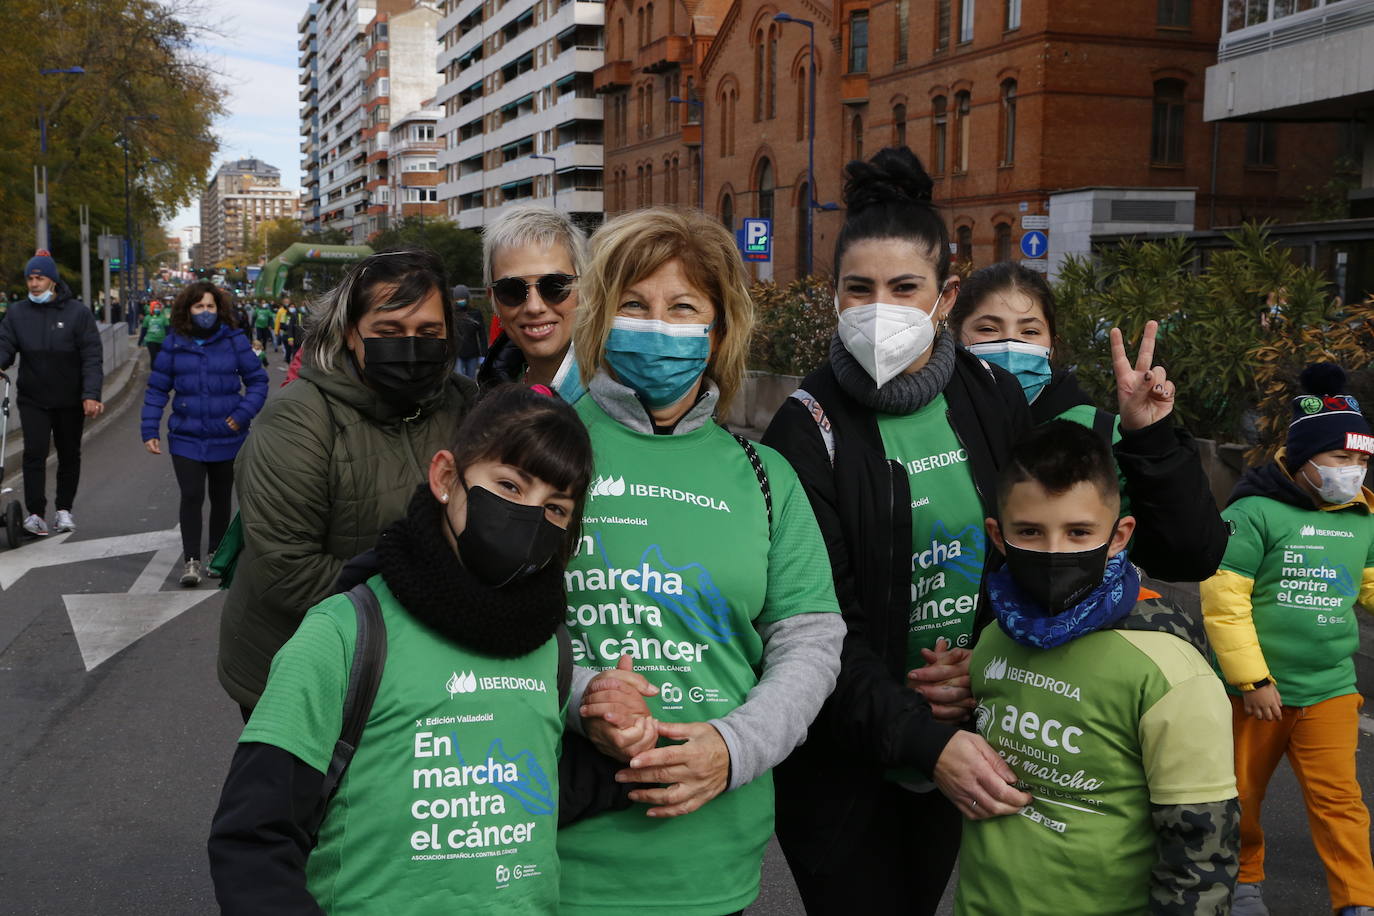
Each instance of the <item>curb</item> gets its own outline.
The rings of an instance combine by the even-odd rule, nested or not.
[[[102,387],[102,403],[106,406],[100,417],[86,424],[83,430],[83,440],[102,431],[107,424],[117,419],[131,400],[131,395],[147,375],[143,357],[144,348],[134,347],[130,358],[106,378]],[[19,490],[22,476],[21,459],[23,447],[23,438],[15,398],[11,397],[10,427],[3,462],[7,472],[4,479],[0,481],[0,491],[9,486]],[[50,449],[49,462],[55,460],[55,451]]]

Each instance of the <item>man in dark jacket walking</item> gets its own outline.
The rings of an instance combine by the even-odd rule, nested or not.
[[[452,292],[455,313],[454,332],[457,351],[456,371],[467,377],[475,379],[482,359],[487,354],[487,345],[485,321],[481,312],[471,306],[469,287],[460,284],[453,287]]]
[[[14,303],[0,329],[0,369],[8,369],[17,355],[23,357],[19,368],[17,401],[24,437],[23,474],[27,515],[22,527],[32,535],[48,535],[45,465],[50,442],[56,446],[58,461],[54,528],[59,532],[76,530],[71,511],[79,480],[82,431],[85,419],[97,417],[103,410],[101,399],[103,376],[101,340],[91,311],[59,280],[56,264],[47,251],[39,251],[25,267],[28,298]]]

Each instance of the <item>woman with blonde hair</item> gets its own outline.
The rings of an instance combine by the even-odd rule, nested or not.
[[[663,745],[634,755],[618,779],[646,785],[630,793],[636,807],[591,818],[560,832],[559,853],[563,863],[561,913],[736,913],[754,900],[773,819],[771,769],[794,749],[834,684],[843,634],[825,548],[807,499],[789,465],[775,451],[732,436],[713,420],[740,391],[754,317],[742,264],[728,230],[699,212],[650,208],[608,222],[592,239],[590,263],[582,279],[573,346],[589,392],[576,405],[592,440],[596,465],[582,536],[564,578],[575,659],[589,668],[612,668],[624,652],[658,692],[648,702]]]

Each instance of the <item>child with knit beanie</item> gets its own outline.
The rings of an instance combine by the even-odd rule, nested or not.
[[[1237,783],[1242,807],[1240,875],[1232,912],[1237,916],[1268,914],[1260,893],[1264,874],[1264,838],[1259,817],[1268,781],[1285,753],[1303,789],[1313,842],[1325,866],[1332,909],[1342,916],[1374,916],[1374,869],[1370,849],[1370,819],[1357,781],[1355,756],[1362,699],[1356,688],[1354,659],[1359,639],[1354,604],[1374,607],[1374,494],[1363,486],[1374,441],[1370,425],[1347,390],[1345,373],[1332,363],[1310,365],[1301,377],[1304,393],[1294,398],[1286,445],[1271,462],[1245,473],[1223,514],[1233,530],[1219,572],[1201,585],[1204,622],[1231,698]]]

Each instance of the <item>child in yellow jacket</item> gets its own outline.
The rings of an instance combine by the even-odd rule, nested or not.
[[[1303,790],[1314,844],[1325,865],[1332,908],[1342,916],[1374,916],[1374,870],[1370,850],[1370,821],[1356,777],[1355,756],[1362,699],[1356,688],[1353,656],[1359,644],[1354,604],[1374,605],[1374,493],[1363,487],[1374,436],[1355,399],[1344,393],[1345,373],[1334,364],[1317,364],[1302,373],[1305,394],[1294,398],[1287,442],[1273,462],[1245,473],[1223,514],[1233,530],[1220,570],[1201,587],[1204,624],[1231,696],[1237,781],[1242,810],[1240,876],[1232,911],[1235,916],[1267,914],[1259,889],[1264,877],[1264,839],[1259,816],[1267,784],[1281,757],[1287,754]]]

